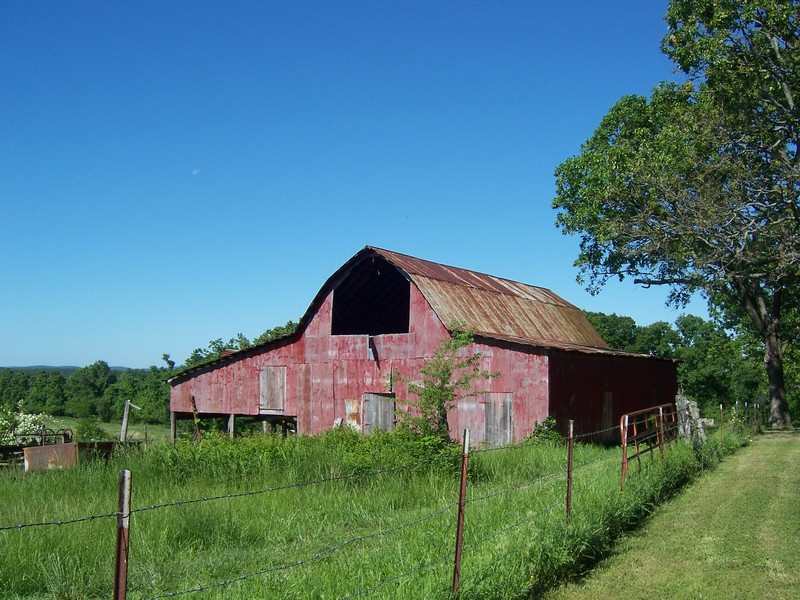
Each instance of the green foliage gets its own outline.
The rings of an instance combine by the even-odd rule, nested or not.
[[[77,441],[102,441],[111,439],[108,433],[100,425],[100,418],[96,415],[89,415],[79,419],[75,434]]]
[[[420,370],[420,381],[406,379],[408,393],[417,397],[416,400],[404,400],[410,411],[399,413],[399,426],[422,436],[439,437],[449,439],[450,435],[447,419],[448,411],[455,407],[459,398],[480,393],[473,388],[473,382],[480,379],[489,379],[500,375],[480,369],[481,352],[475,352],[470,354],[465,350],[473,344],[473,333],[462,324],[451,324],[451,336],[443,340],[431,358],[425,360]]]
[[[299,324],[291,320],[282,326],[277,326],[267,330],[259,336],[254,339],[253,345],[258,345],[286,337],[294,333]]]
[[[675,349],[675,356],[681,360],[678,366],[679,382],[685,394],[698,402],[703,414],[713,414],[713,409],[720,404],[731,406],[736,403],[767,404],[766,379],[762,364],[763,348],[752,348],[750,355],[746,350],[742,337],[733,337],[727,332],[713,323],[694,316],[681,316],[676,321],[679,342]]]
[[[523,443],[546,443],[548,444],[564,442],[564,437],[558,432],[556,419],[551,416],[547,416],[544,421],[535,423],[531,433],[527,435]]]
[[[749,327],[764,343],[771,404],[770,422],[777,426],[789,425],[782,358],[786,348],[798,339],[797,317],[800,310],[800,230],[797,226],[797,198],[800,191],[800,177],[797,164],[800,141],[800,62],[795,44],[800,34],[800,9],[796,1],[704,0],[689,2],[672,0],[667,15],[669,30],[662,48],[692,80],[683,84],[660,83],[648,97],[626,95],[611,108],[578,156],[565,160],[557,169],[556,223],[565,233],[580,235],[579,276],[595,294],[611,278],[631,277],[639,284],[670,286],[670,303],[683,307],[694,292],[701,292],[728,321]]]
[[[80,418],[89,416],[97,413],[98,403],[107,388],[113,381],[114,377],[108,365],[105,361],[100,360],[86,367],[79,369],[68,378],[66,386],[66,414],[70,416]]]

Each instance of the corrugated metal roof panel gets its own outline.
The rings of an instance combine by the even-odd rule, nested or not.
[[[602,339],[580,309],[555,294],[550,290],[468,270],[439,264],[380,249],[372,249],[407,273],[426,298],[445,326],[455,322],[463,322],[474,328],[476,334],[499,338],[504,337],[531,344],[553,343],[572,346],[608,348],[606,342]]]

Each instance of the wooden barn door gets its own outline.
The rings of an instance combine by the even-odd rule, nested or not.
[[[501,446],[513,442],[513,393],[485,393],[484,434],[483,443],[492,446]]]
[[[364,433],[370,433],[379,429],[390,431],[394,430],[395,416],[395,399],[394,394],[387,394],[365,393],[363,399],[363,418],[362,425]]]
[[[260,404],[259,408],[261,413],[283,413],[284,409],[286,394],[286,367],[280,366],[267,366],[261,368],[260,375]]]

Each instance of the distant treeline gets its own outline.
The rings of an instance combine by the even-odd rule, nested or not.
[[[131,411],[131,419],[136,422],[155,423],[167,423],[169,418],[169,390],[165,382],[169,369],[154,367],[144,370],[112,370],[105,361],[100,360],[84,368],[59,370],[55,369],[0,369],[0,409],[20,410],[26,413],[43,413],[54,416],[66,416],[81,418],[97,415],[104,422],[120,419],[126,400],[142,409]]]
[[[82,368],[49,369],[0,369],[0,409],[21,410],[25,412],[80,418],[97,415],[104,422],[120,420],[126,400],[141,408],[130,413],[133,422],[166,423],[169,418],[169,388],[164,381],[173,374],[218,359],[226,349],[241,350],[289,335],[296,330],[297,323],[290,321],[286,325],[274,327],[252,341],[240,334],[225,343],[222,339],[211,340],[207,348],[196,348],[182,365],[176,365],[168,353],[161,356],[165,366],[140,370],[111,368],[102,360]],[[629,317],[587,311],[587,316],[600,334],[613,349],[679,359],[678,374],[680,391],[698,402],[708,415],[721,403],[731,407],[736,401],[767,404],[767,385],[763,365],[763,347],[758,340],[729,332],[712,321],[689,315],[679,317],[674,324],[659,322],[640,327]],[[796,405],[796,399],[790,393],[790,406]]]
[[[215,360],[226,350],[241,350],[291,334],[296,330],[297,323],[290,321],[284,325],[270,329],[251,341],[240,333],[226,343],[221,339],[212,340],[206,348],[196,348],[183,364],[177,366],[168,353],[162,355],[163,367],[152,366],[148,369],[127,369],[120,367],[110,367],[103,359],[85,367],[40,367],[0,368],[0,410],[81,418],[98,416],[103,423],[121,419],[126,400],[141,409],[129,411],[132,422],[155,423],[169,423],[169,387],[165,380],[182,370]]]

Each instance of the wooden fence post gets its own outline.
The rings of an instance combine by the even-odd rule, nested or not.
[[[466,500],[467,473],[468,467],[469,437],[469,430],[465,428],[462,457],[460,490],[456,537],[455,552],[453,577],[452,586],[452,597],[457,599],[460,577],[461,558],[463,542],[464,512]]]
[[[125,600],[127,588],[127,570],[129,543],[129,523],[131,500],[131,472],[123,469],[120,473],[119,486],[119,497],[117,519],[116,552],[114,600]]]
[[[724,405],[720,404],[720,423],[719,427],[720,435],[720,458],[724,452],[723,433],[723,406]]]
[[[569,419],[568,459],[567,474],[566,508],[566,518],[567,526],[571,525],[571,511],[572,489],[573,457],[574,435],[573,437],[574,421]]]

